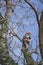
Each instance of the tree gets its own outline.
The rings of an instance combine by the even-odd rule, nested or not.
[[[7,41],[7,37],[8,29],[10,32],[8,33],[11,34],[16,37],[21,41],[19,42],[22,42],[21,38],[16,34],[18,33],[15,33],[13,29],[10,30],[8,28],[8,27],[10,20],[10,16],[11,18],[10,13],[10,9],[13,13],[15,11],[13,9],[17,6],[19,6],[23,8],[24,7],[18,4],[22,1],[21,0],[19,1],[20,0],[14,1],[16,3],[12,3],[12,0],[7,1],[9,0],[4,1],[6,2],[6,5],[1,3],[0,4],[2,6],[6,6],[5,21],[4,26],[6,27],[3,27],[5,30],[2,36],[5,35],[6,35],[5,38],[6,40],[5,41]],[[39,20],[38,14],[35,8],[28,0],[24,0],[24,2],[28,4],[34,12],[35,14],[38,25],[39,29],[39,46],[42,58],[43,58],[43,42],[42,44],[43,40],[42,27],[43,25],[40,21],[42,21],[43,22],[42,18],[43,18],[42,16],[43,16],[42,14],[41,19]],[[18,27],[19,25],[17,21]],[[23,55],[25,53],[24,51]],[[29,56],[25,57],[27,58]],[[16,18],[17,18],[17,17],[16,16]],[[6,43],[7,43],[8,42],[6,42]],[[27,60],[28,59],[26,59],[26,60]]]
[[[8,3],[10,1],[6,0],[6,15],[5,16],[6,20],[5,21],[3,17],[0,12],[0,26],[1,24],[0,35],[1,35],[0,38],[0,52],[1,50],[0,59],[0,64],[3,65],[3,64],[6,65],[17,65],[11,57],[9,56],[8,49],[7,44],[6,46],[7,41],[7,37],[8,25],[10,18],[9,20],[10,14],[10,9]]]
[[[43,27],[43,10],[41,15],[40,22],[40,42],[39,46],[40,44],[40,49],[42,58],[43,60],[43,33],[42,35],[43,29],[42,31]]]
[[[43,23],[43,18],[42,20],[43,14],[43,10],[42,13],[41,18],[41,23],[40,21],[38,17],[38,14],[36,10],[28,1],[29,0],[25,0],[25,2],[29,5],[30,5],[36,16],[36,19],[38,23],[39,28],[39,45],[40,49],[42,58],[43,60],[43,51],[42,53],[43,49],[41,49],[43,47],[43,43],[42,42],[41,44],[42,40],[40,40],[41,38],[42,36],[43,37],[42,35],[41,37],[42,34],[41,30],[42,32],[42,28],[43,24],[41,24],[42,21]]]

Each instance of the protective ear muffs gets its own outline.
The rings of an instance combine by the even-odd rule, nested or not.
[[[31,36],[27,35],[26,37],[29,38]]]

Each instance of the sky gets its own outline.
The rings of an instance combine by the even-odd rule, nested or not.
[[[19,27],[17,26],[15,31],[18,33],[19,36],[22,38],[23,36],[26,32],[30,32],[31,34],[32,41],[30,43],[32,45],[32,47],[34,49],[36,48],[36,44],[38,44],[39,41],[38,41],[38,24],[37,24],[36,18],[35,18],[35,14],[34,14],[33,10],[30,9],[29,11],[27,11],[28,10],[28,5],[26,3],[24,5],[25,6],[25,9],[23,9],[22,8],[18,6],[15,8],[15,13],[13,13],[13,15],[16,13],[17,16],[17,19],[16,22],[23,23],[23,26],[21,25]],[[32,3],[34,3],[35,7],[38,12],[39,15],[39,19],[40,19],[40,16],[43,9],[43,4],[36,0],[31,0]],[[14,52],[17,54],[18,57],[21,54],[21,50],[19,48],[15,48]],[[34,54],[32,56],[35,61],[37,57],[37,55]],[[15,16],[12,17],[12,22],[14,22],[15,20],[14,18],[15,18]],[[39,57],[39,61],[41,57]],[[24,29],[23,29],[23,26],[24,26]],[[21,45],[21,43],[18,44]],[[39,52],[39,49],[38,49],[38,52]],[[23,18],[23,17],[25,17]],[[28,17],[26,18],[26,17]],[[24,30],[24,29],[26,29]],[[20,52],[18,53],[18,52]],[[26,8],[27,7],[27,8]],[[29,7],[30,8],[30,7]],[[27,12],[26,11],[27,11]],[[14,25],[14,24],[13,25]]]
[[[32,41],[29,43],[31,44],[33,49],[35,49],[36,45],[36,43],[37,45],[39,41],[38,40],[38,26],[35,15],[32,9],[30,9],[30,6],[29,6],[25,3],[20,4],[22,5],[26,8],[24,8],[17,6],[16,7],[14,10],[14,13],[11,14],[11,19],[10,20],[11,22],[9,24],[12,29],[13,27],[15,32],[16,31],[19,36],[19,37],[23,38],[23,36],[26,32],[30,32],[31,34]],[[14,53],[18,56],[19,56],[23,57],[23,55],[21,56],[21,50],[22,44],[16,37],[16,40],[14,36],[12,43],[10,44],[11,48],[9,49],[13,50]],[[43,4],[41,3],[37,0],[31,0],[29,1],[34,4],[31,4],[35,7],[38,12],[39,16],[39,20],[40,18],[40,16],[43,9]],[[19,65],[21,65],[21,62],[24,62],[23,61],[20,57],[20,59],[16,58],[15,57],[10,51],[9,54],[14,58],[12,59],[16,60],[16,63],[19,59],[19,62],[18,61]],[[4,17],[5,14],[6,9],[5,11],[5,9],[7,8],[3,7],[1,9],[0,7],[0,11]],[[32,56],[35,61],[37,57],[34,53]],[[17,23],[19,22],[18,27],[16,24]],[[17,42],[16,43],[16,44],[13,43]],[[16,25],[16,27],[14,26]],[[20,25],[19,26],[19,24],[20,24]],[[14,27],[15,27],[15,28],[14,29]],[[11,39],[12,41],[12,38]],[[9,40],[8,41],[9,43]],[[15,40],[15,41],[14,42],[14,40]],[[38,50],[39,52],[39,49]],[[39,59],[40,59],[40,58],[39,57]],[[21,59],[21,61],[20,60]]]

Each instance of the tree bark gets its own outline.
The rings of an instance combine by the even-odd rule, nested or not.
[[[41,15],[40,22],[40,42],[39,47],[40,45],[40,50],[42,58],[43,60],[43,10]]]
[[[6,20],[3,24],[2,22],[2,27],[0,31],[0,36],[1,34],[0,39],[0,64],[3,65],[19,65],[16,63],[15,62],[9,55],[7,44],[7,39],[8,27],[10,20],[10,11],[9,2],[12,0],[6,0],[6,15],[5,16]],[[3,18],[2,17],[2,19],[3,19]]]

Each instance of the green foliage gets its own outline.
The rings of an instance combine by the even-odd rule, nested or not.
[[[34,61],[31,56],[31,53],[27,51],[27,49],[26,48],[22,48],[22,51],[26,60],[27,64],[28,65],[34,65]]]
[[[4,19],[3,18],[2,14],[1,13],[0,11],[0,20]]]
[[[6,40],[1,38],[0,39],[0,64],[5,65],[17,65],[14,61],[9,55],[8,48],[7,50]]]
[[[25,60],[26,58],[27,65],[42,65],[42,61],[38,62],[35,62],[32,57],[31,54],[31,52],[27,52],[29,51],[27,49],[23,47],[22,50],[22,51],[24,55]]]
[[[2,35],[6,34],[7,30],[6,31],[7,27],[7,22],[6,24],[2,24],[2,27],[4,27],[0,30],[0,64],[5,65],[19,65],[16,63],[15,62],[9,55],[7,44],[7,39],[5,35],[5,37]],[[0,16],[0,19],[4,18]],[[5,26],[3,26],[3,25],[4,25]]]

